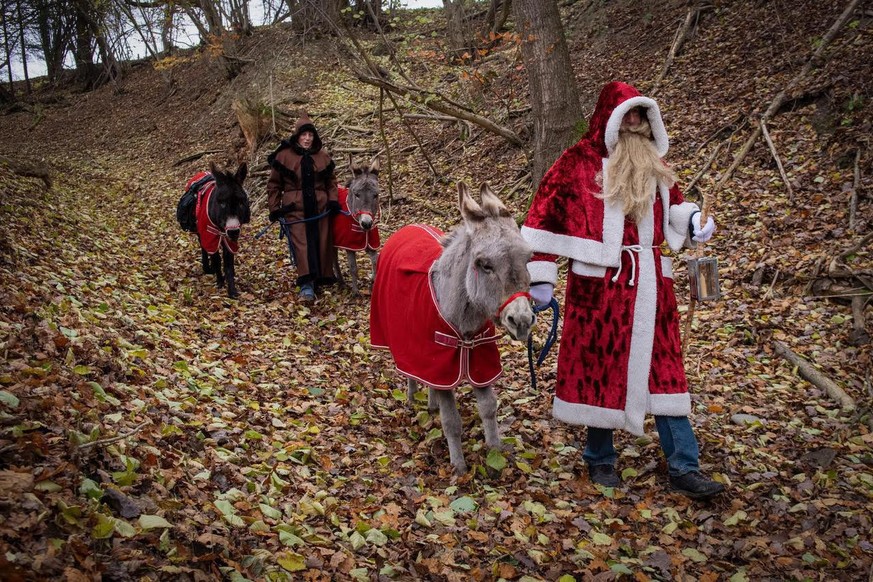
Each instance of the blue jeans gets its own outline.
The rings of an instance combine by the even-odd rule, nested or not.
[[[669,475],[676,477],[694,471],[699,471],[699,447],[688,417],[655,416],[656,427],[658,431],[661,447],[667,460]],[[588,436],[583,458],[588,465],[616,465],[617,455],[613,445],[613,430],[593,427],[588,427]]]

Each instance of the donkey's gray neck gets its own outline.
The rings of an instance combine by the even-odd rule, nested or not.
[[[466,275],[471,258],[469,253],[470,235],[465,227],[461,226],[452,234],[440,257],[433,266],[432,273],[433,288],[442,314],[466,339],[473,337],[491,318],[492,314],[473,304],[466,290]]]

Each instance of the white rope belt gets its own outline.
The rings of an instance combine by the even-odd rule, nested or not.
[[[629,281],[629,286],[634,286],[638,275],[638,267],[635,253],[637,254],[642,252],[646,247],[639,245],[623,245],[621,248],[621,253],[628,252],[630,256],[632,267],[631,277]],[[617,281],[622,271],[622,266],[621,255],[617,271],[611,280],[614,284]],[[656,247],[648,247],[651,248],[658,248]]]

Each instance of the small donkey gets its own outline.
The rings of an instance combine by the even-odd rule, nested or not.
[[[418,224],[404,227],[393,234],[384,246],[371,300],[370,326],[372,347],[389,349],[399,372],[408,378],[408,398],[412,401],[419,381],[429,387],[428,407],[433,411],[438,407],[449,449],[450,461],[457,474],[466,473],[467,467],[461,447],[462,425],[453,390],[465,381],[473,386],[488,447],[502,448],[496,419],[497,401],[491,385],[502,374],[494,322],[498,321],[514,339],[526,340],[535,321],[528,292],[530,280],[526,265],[533,254],[508,210],[486,184],[481,185],[481,205],[474,202],[464,182],[458,185],[460,211],[464,222],[446,237],[435,228]]]
[[[380,237],[377,223],[380,213],[379,200],[380,188],[378,179],[379,167],[378,160],[374,159],[368,168],[356,166],[350,156],[349,163],[353,176],[345,188],[339,188],[339,202],[343,212],[334,216],[332,225],[334,245],[339,249],[345,250],[349,264],[351,288],[354,294],[358,295],[358,270],[356,252],[365,251],[370,258],[374,277],[377,269],[378,251],[380,244]],[[340,284],[345,284],[337,255],[334,259],[333,270]]]
[[[202,173],[189,180],[189,186],[198,180],[202,185],[198,193],[195,213],[198,239],[201,247],[201,261],[204,274],[215,274],[217,287],[222,288],[226,281],[228,297],[236,298],[238,294],[235,283],[235,266],[234,255],[238,250],[241,225],[250,222],[250,206],[248,196],[243,186],[247,173],[247,163],[242,163],[235,173],[220,170],[212,163],[209,173]]]

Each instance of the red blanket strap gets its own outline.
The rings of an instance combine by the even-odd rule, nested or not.
[[[502,305],[498,308],[496,317],[499,318],[502,312],[506,306],[519,297],[526,297],[529,301],[531,298],[529,292],[517,292],[509,297]]]

